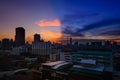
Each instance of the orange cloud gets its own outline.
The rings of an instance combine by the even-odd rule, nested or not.
[[[55,32],[47,30],[43,30],[45,31],[41,31],[41,34],[45,40],[55,41],[59,38],[61,38],[62,34],[59,32]]]
[[[58,19],[56,19],[52,21],[43,20],[39,20],[41,21],[37,22],[37,25],[41,27],[44,27],[53,26],[51,27],[55,26],[53,27],[57,26],[61,26],[61,21]]]

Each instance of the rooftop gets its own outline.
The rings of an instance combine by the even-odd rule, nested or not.
[[[104,70],[104,66],[100,66],[92,67],[87,67],[79,65],[73,65],[73,67],[71,68],[75,69],[75,68],[79,70],[80,69],[85,69],[83,70],[87,69],[85,70],[90,70],[102,72]]]
[[[66,62],[65,62],[60,64],[59,64],[53,67],[53,69],[57,69],[62,66],[64,66],[70,63]]]
[[[95,65],[96,64],[96,60],[88,59],[82,59],[80,62],[80,63],[91,64]]]
[[[90,51],[86,51],[80,50],[82,51],[78,51],[77,53],[88,54],[112,54],[112,52],[110,51],[93,51],[95,50]]]
[[[50,67],[60,64],[65,63],[65,61],[57,61],[53,62],[44,63],[41,65],[50,66]]]

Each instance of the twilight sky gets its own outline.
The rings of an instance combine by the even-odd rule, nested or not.
[[[68,35],[71,36],[79,38],[92,39],[120,39],[120,0],[0,0],[0,39],[5,38],[13,38],[14,40],[15,32],[15,28],[21,26],[25,28],[26,32],[26,41],[31,41],[33,40],[33,36],[35,33],[39,33],[43,39],[50,40],[54,41],[55,40],[63,35],[64,36]]]

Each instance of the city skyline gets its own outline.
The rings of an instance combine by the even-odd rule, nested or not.
[[[119,12],[120,4],[119,6],[120,1],[118,0],[92,0],[45,0],[10,0],[12,1],[6,0],[1,0],[0,3],[0,13],[1,11],[0,20],[0,40],[4,38],[10,38],[14,39],[15,35],[15,28],[17,27],[21,27],[25,28],[26,32],[26,41],[32,42],[33,40],[33,35],[36,33],[40,34],[43,39],[45,40],[49,40],[54,41],[59,38],[60,38],[65,35],[74,37],[75,38],[79,37],[81,39],[120,39],[120,10]]]

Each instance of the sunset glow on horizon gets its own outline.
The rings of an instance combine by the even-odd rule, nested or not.
[[[45,41],[50,41],[54,42],[52,41],[56,42],[57,40],[57,39],[61,38],[62,34],[60,28],[61,30],[61,24],[62,26],[60,19],[47,20],[43,19],[41,20],[36,23],[40,29],[40,34]]]
[[[58,39],[61,38],[62,35],[61,32],[55,32],[57,31],[52,32],[54,31],[45,30],[40,32],[41,36],[43,36],[43,39],[46,41],[53,41],[51,42],[55,41],[54,42]]]

